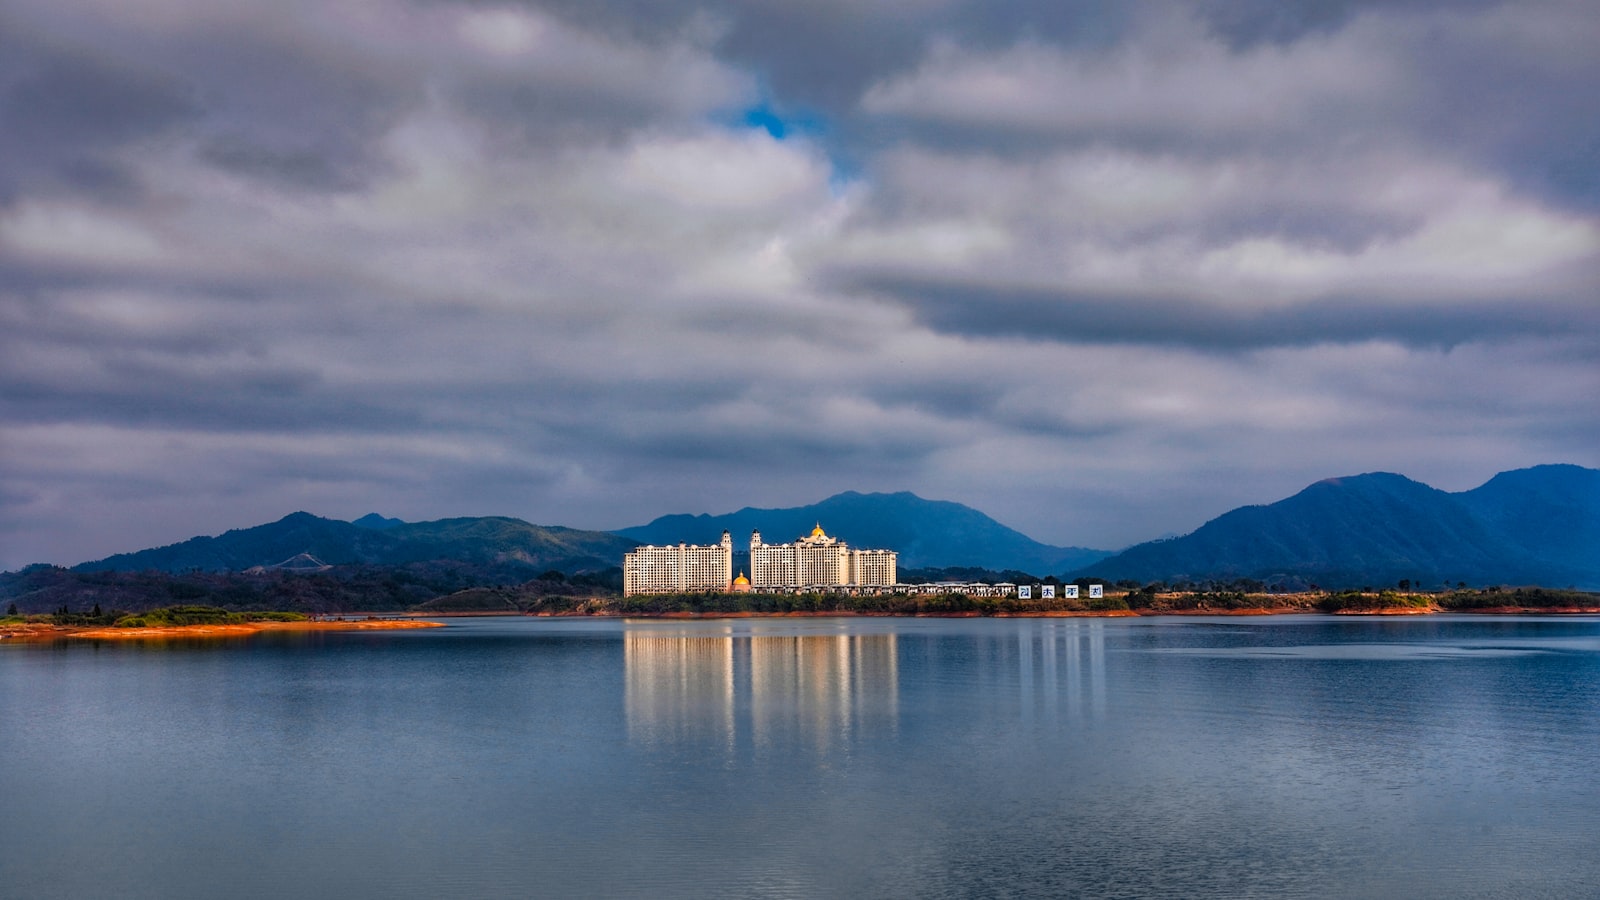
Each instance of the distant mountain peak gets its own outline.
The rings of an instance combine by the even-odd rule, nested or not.
[[[1085,569],[1080,574],[1145,581],[1225,581],[1240,578],[1269,582],[1291,576],[1329,587],[1393,585],[1403,578],[1416,585],[1517,583],[1562,586],[1600,586],[1600,471],[1556,464],[1501,473],[1475,490],[1451,494],[1396,473],[1378,472],[1324,479],[1288,498],[1268,505],[1241,507],[1218,516],[1186,536],[1137,545]]]
[[[364,528],[375,530],[384,530],[406,524],[402,519],[385,517],[375,512],[371,512],[351,522],[351,524]]]
[[[1333,487],[1344,487],[1364,485],[1381,485],[1422,484],[1400,474],[1382,471],[1375,471],[1352,475],[1339,476],[1322,479],[1313,483],[1312,487],[1323,485]]]
[[[1108,556],[1108,551],[1045,545],[1000,523],[981,512],[953,501],[927,500],[911,492],[869,493],[847,490],[808,506],[768,509],[745,507],[729,514],[680,514],[661,516],[647,524],[618,530],[616,534],[658,545],[712,542],[724,529],[742,537],[757,529],[770,540],[784,541],[810,534],[819,522],[827,522],[827,532],[854,547],[897,550],[902,568],[965,566],[1022,570],[1053,574]]]
[[[79,571],[186,571],[313,570],[322,566],[371,565],[401,565],[446,560],[477,565],[514,564],[539,570],[554,568],[603,568],[620,563],[623,554],[636,543],[608,533],[535,526],[516,519],[501,517],[459,518],[373,528],[339,520],[322,518],[300,511],[268,524],[233,530],[214,537],[199,537],[176,544],[118,555],[73,567]]]

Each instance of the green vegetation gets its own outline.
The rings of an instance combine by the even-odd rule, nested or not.
[[[1149,614],[1188,612],[1259,610],[1310,609],[1310,603],[1305,595],[1262,591],[1258,585],[1254,590],[1247,590],[1232,584],[1208,585],[1203,586],[1185,585],[1182,590],[1172,590],[1165,583],[1155,582],[1127,590],[1122,598],[1132,610]]]
[[[838,594],[695,593],[621,597],[621,572],[617,567],[569,574],[549,568],[532,580],[518,580],[510,569],[434,561],[397,566],[352,566],[311,573],[274,571],[221,573],[79,572],[43,565],[0,575],[0,601],[11,607],[0,623],[90,627],[189,624],[251,620],[221,618],[234,615],[262,617],[280,609],[288,616],[387,612],[649,616],[687,614],[1033,615],[1059,613],[1131,612],[1142,614],[1272,611],[1342,612],[1600,609],[1600,594],[1538,587],[1469,589],[1462,585],[1440,591],[1413,589],[1416,582],[1400,578],[1393,589],[1322,591],[1310,585],[1246,579],[1138,583],[1127,579],[1107,585],[1103,579],[1039,577],[1020,572],[1003,572],[1013,584],[1078,584],[1080,598],[978,597],[965,594],[854,596]],[[982,570],[922,570],[916,577],[990,575]],[[1105,583],[1105,597],[1089,599],[1088,586]]]
[[[1360,612],[1394,610],[1425,610],[1434,608],[1436,597],[1426,594],[1402,593],[1392,590],[1385,590],[1375,594],[1366,592],[1348,591],[1328,594],[1317,602],[1317,608],[1325,612]]]
[[[1457,589],[1439,597],[1439,604],[1443,609],[1466,610],[1506,607],[1536,609],[1564,608],[1571,609],[1587,609],[1600,608],[1600,594],[1589,592],[1532,587],[1507,590],[1499,587],[1492,587],[1481,590]]]
[[[783,594],[750,592],[722,593],[717,592],[634,595],[629,597],[549,594],[530,589],[507,588],[492,590],[470,590],[437,599],[417,609],[438,612],[498,612],[540,615],[611,615],[644,617],[687,614],[714,615],[855,614],[878,615],[1018,615],[1079,611],[1084,612],[1129,610],[1127,602],[1122,596],[1109,596],[1102,599],[1020,599],[1013,597],[980,597],[959,593],[920,595],[891,594],[868,596],[822,593]]]
[[[528,566],[427,561],[395,566],[343,566],[320,572],[188,572],[184,573],[99,571],[83,572],[42,565],[0,575],[0,602],[14,603],[22,614],[60,613],[63,609],[84,610],[96,604],[130,613],[177,605],[205,605],[236,611],[287,610],[304,613],[337,613],[403,611],[470,588],[530,590],[556,595],[601,595],[621,593],[621,568],[614,567],[565,575],[559,580],[544,580],[559,572],[549,570],[540,578],[528,582]]]
[[[198,606],[173,606],[151,610],[135,615],[125,615],[115,620],[114,626],[121,628],[238,624],[261,621],[304,621],[307,617],[301,613],[274,611],[232,612],[218,607]]]
[[[72,612],[65,604],[44,619],[52,624],[63,626],[79,626],[102,627],[111,625],[125,613],[115,610],[103,612],[97,601],[89,611],[80,613]]]

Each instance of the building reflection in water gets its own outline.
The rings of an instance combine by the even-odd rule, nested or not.
[[[1069,721],[1082,719],[1086,714],[1097,718],[1106,712],[1105,623],[1098,619],[1039,619],[1017,620],[1016,645],[1022,715],[1029,719],[1037,708],[1050,717],[1065,716]]]
[[[624,635],[627,722],[632,740],[651,742],[692,742],[704,747],[750,747],[811,745],[820,750],[847,744],[864,728],[880,734],[899,730],[902,649],[918,670],[906,673],[912,690],[934,690],[942,678],[1008,679],[1016,671],[1017,707],[1012,708],[1023,722],[1070,723],[1102,718],[1106,711],[1106,627],[1099,619],[1021,619],[971,626],[946,634],[920,633],[906,639],[917,643],[901,649],[897,633],[853,633],[849,625],[834,634],[794,634],[788,628],[741,621],[722,623],[630,623]]]
[[[761,635],[745,625],[693,626],[659,625],[651,623],[625,632],[626,712],[631,737],[636,740],[720,742],[730,750],[743,740],[759,748],[770,743],[814,742],[819,749],[850,740],[858,726],[894,729],[898,714],[899,680],[896,634]]]
[[[1034,721],[1034,716],[1044,716],[1046,722],[1077,721],[1106,714],[1106,623],[1096,618],[1031,618],[1013,621],[1015,630],[1005,651],[1016,661],[1019,713],[1023,722]]]
[[[731,742],[734,734],[735,688],[733,641],[730,636],[706,636],[699,634],[663,634],[628,631],[625,635],[627,717],[631,735],[657,741],[718,739]]]

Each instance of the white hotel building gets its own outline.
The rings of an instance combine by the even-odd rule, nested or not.
[[[683,543],[665,546],[646,545],[629,552],[624,557],[624,594],[727,591],[732,583],[732,541],[729,532],[724,531],[720,543],[715,545],[690,545]]]
[[[819,523],[809,535],[786,544],[763,544],[759,531],[751,533],[751,588],[756,589],[854,586],[886,586],[896,584],[896,551],[852,549],[842,542],[825,534]]]
[[[624,595],[705,591],[826,589],[894,586],[897,578],[896,551],[854,549],[835,538],[825,535],[819,524],[810,535],[786,544],[764,544],[758,531],[751,533],[751,572],[748,581],[741,575],[737,582],[732,578],[732,541],[727,531],[718,545],[645,545],[627,553],[624,559]]]

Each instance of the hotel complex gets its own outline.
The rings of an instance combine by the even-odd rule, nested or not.
[[[785,544],[764,544],[758,531],[751,534],[750,577],[732,578],[732,540],[725,530],[719,545],[645,545],[627,553],[624,559],[624,594],[740,590],[853,589],[894,586],[897,576],[895,551],[854,549],[839,540],[825,534],[819,523],[809,535]]]
[[[733,543],[729,532],[724,530],[719,544],[650,546],[637,547],[624,556],[624,595],[737,591],[772,593],[820,592],[865,595],[939,595],[962,594],[972,597],[1013,597],[1019,600],[1079,599],[1079,583],[1020,584],[946,581],[912,584],[898,584],[897,553],[891,550],[855,549],[824,532],[819,523],[810,534],[785,544],[764,544],[759,531],[752,532],[750,547],[750,574],[733,577]],[[1103,584],[1085,578],[1088,600],[1103,599]]]

